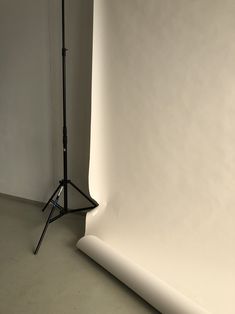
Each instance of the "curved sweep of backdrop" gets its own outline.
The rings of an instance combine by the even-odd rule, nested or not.
[[[166,314],[200,313],[235,314],[235,252],[234,248],[235,238],[235,90],[235,4],[233,0],[174,0],[127,0],[123,1],[109,0],[95,1],[94,17],[92,121],[91,132],[90,188],[92,195],[101,205],[87,215],[86,236],[77,244],[80,248],[123,281],[157,308]]]

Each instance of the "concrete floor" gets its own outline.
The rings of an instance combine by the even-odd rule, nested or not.
[[[32,252],[40,234],[48,212],[43,214],[37,205],[26,203],[21,201],[0,196],[0,314],[107,314],[137,314],[158,313],[154,309],[129,289],[76,248],[76,241],[84,234],[84,217],[77,215],[66,216],[50,226],[44,242],[38,255],[34,256]]]

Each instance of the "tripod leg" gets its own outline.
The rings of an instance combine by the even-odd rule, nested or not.
[[[80,189],[71,181],[69,181],[69,184],[71,184],[71,186],[75,189],[82,195],[90,202],[95,206],[93,207],[97,207],[98,205],[98,203],[89,197]]]
[[[46,223],[40,238],[36,248],[34,252],[35,256],[38,252],[40,247],[46,232],[51,218],[53,214],[55,209],[55,205],[54,204],[49,215]]]
[[[47,207],[50,203],[54,197],[56,193],[57,193],[60,188],[62,184],[61,182],[59,185],[52,195],[48,201],[45,205],[43,209],[42,208],[43,213]]]
[[[49,215],[44,228],[38,243],[36,248],[34,252],[34,254],[35,256],[38,252],[40,248],[41,244],[43,240],[48,227],[51,219],[53,215],[55,208],[56,210],[56,205],[54,204]],[[56,198],[55,203],[57,203],[59,199],[60,195],[63,190],[63,186],[61,186],[60,190]]]

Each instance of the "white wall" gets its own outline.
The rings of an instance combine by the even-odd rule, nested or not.
[[[62,173],[61,121],[61,58],[60,7],[61,1],[50,0],[2,0],[0,4],[0,39],[1,43],[0,60],[0,192],[40,201],[45,201],[54,187]],[[67,45],[70,50],[68,54],[68,88],[69,155],[71,177],[77,181],[80,177],[80,185],[87,191],[87,178],[89,151],[89,126],[90,104],[92,13],[92,1],[78,0],[68,0],[66,4],[66,14],[68,25],[68,35]],[[76,201],[77,197],[72,198]]]
[[[49,77],[50,71],[49,60],[48,11],[47,0],[37,1],[21,0],[23,1],[6,0],[1,2],[0,9],[0,39],[1,43],[0,58],[0,143],[1,150],[0,159],[0,188],[1,192],[38,200],[42,200],[45,196],[46,192],[45,188],[52,184],[52,144],[50,94],[50,81]]]

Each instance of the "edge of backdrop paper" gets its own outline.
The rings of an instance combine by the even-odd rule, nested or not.
[[[210,314],[208,312],[160,279],[155,276],[150,272],[135,263],[123,255],[118,251],[100,239],[95,236],[87,235],[78,242],[77,247],[108,271],[134,291],[154,307],[165,314]]]

